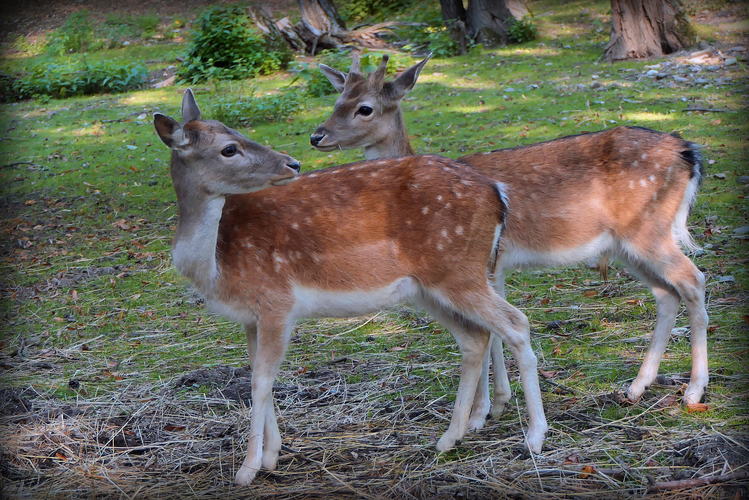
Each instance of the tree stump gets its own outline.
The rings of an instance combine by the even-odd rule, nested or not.
[[[513,23],[527,15],[528,11],[523,0],[469,0],[467,11],[463,6],[462,0],[440,0],[443,17],[448,24],[452,37],[463,46],[466,42],[465,38],[470,38],[488,47],[493,47],[507,44],[509,40],[509,30]],[[460,41],[461,31],[466,32]]]
[[[691,45],[694,41],[694,34],[680,0],[611,0],[612,10],[612,24],[611,39],[604,52],[605,59],[610,62],[638,58],[656,57],[675,52]]]

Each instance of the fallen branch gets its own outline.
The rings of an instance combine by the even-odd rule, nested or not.
[[[710,108],[692,107],[688,107],[690,108],[683,109],[682,112],[696,111],[697,112],[732,112],[733,110],[726,109]]]
[[[648,491],[674,490],[692,488],[718,483],[744,480],[749,478],[749,471],[744,470],[738,472],[714,476],[688,479],[659,482],[653,483],[648,489]]]
[[[24,165],[28,165],[39,168],[44,168],[43,165],[36,164],[36,163],[25,161],[21,161],[23,162],[17,162],[4,165],[0,166],[0,168],[12,168],[18,166]]]

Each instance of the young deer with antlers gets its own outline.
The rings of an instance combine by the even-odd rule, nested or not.
[[[689,248],[695,247],[685,224],[704,171],[697,146],[672,135],[638,127],[619,127],[599,132],[582,134],[531,145],[468,155],[457,160],[502,183],[510,199],[507,224],[495,272],[495,289],[504,297],[504,271],[527,266],[567,265],[612,256],[622,261],[654,294],[657,307],[657,320],[651,344],[644,361],[626,396],[635,402],[655,379],[681,300],[685,302],[691,326],[692,372],[683,400],[688,404],[700,402],[708,381],[706,326],[708,320],[704,300],[704,276],[679,248],[679,243]],[[363,148],[367,159],[395,157],[412,154],[399,102],[414,85],[428,58],[402,72],[394,81],[385,81],[386,55],[377,70],[366,76],[360,73],[356,55],[348,75],[321,64],[321,69],[340,94],[330,118],[311,135],[311,144],[321,150]],[[493,336],[491,354],[494,367],[494,415],[500,414],[511,393],[504,365],[501,337]],[[481,427],[489,408],[488,374],[485,369],[471,418],[471,427]]]
[[[245,325],[252,372],[252,415],[247,456],[236,475],[237,484],[250,484],[261,466],[273,470],[282,443],[272,402],[272,385],[287,348],[294,322],[299,318],[358,315],[405,301],[420,305],[452,331],[462,354],[460,381],[451,423],[436,445],[440,451],[448,450],[468,431],[468,419],[492,331],[501,336],[518,360],[530,418],[526,441],[531,451],[540,452],[547,427],[540,396],[536,360],[530,346],[527,317],[492,290],[488,275],[494,263],[505,216],[504,197],[498,184],[451,160],[434,155],[365,162],[327,169],[295,177],[300,165],[294,159],[253,142],[217,121],[204,121],[189,89],[182,101],[183,124],[159,113],[154,116],[155,128],[162,141],[172,149],[171,174],[177,197],[179,217],[172,255],[176,268],[194,283],[214,311]]]

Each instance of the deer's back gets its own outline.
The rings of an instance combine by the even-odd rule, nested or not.
[[[669,231],[692,174],[692,165],[684,158],[691,144],[671,135],[637,127],[619,127],[600,132],[577,135],[537,144],[469,155],[459,159],[486,175],[505,183],[510,201],[506,238],[526,248],[571,248],[584,244],[604,232],[623,238],[633,237],[646,223],[659,231]]]

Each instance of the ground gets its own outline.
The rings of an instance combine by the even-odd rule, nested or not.
[[[747,131],[746,117],[747,14],[739,2],[711,1],[692,11],[704,48],[660,59],[608,65],[599,61],[608,36],[607,2],[530,2],[541,37],[535,42],[430,61],[403,107],[414,148],[456,157],[466,153],[535,142],[616,125],[640,125],[678,134],[704,146],[707,174],[688,224],[703,250],[692,258],[707,276],[711,381],[703,407],[684,409],[679,399],[690,368],[687,322],[681,315],[660,369],[661,377],[638,404],[626,404],[620,392],[635,376],[654,324],[655,312],[651,296],[621,268],[613,265],[607,281],[584,267],[516,272],[508,280],[508,299],[529,315],[541,373],[544,402],[551,429],[542,454],[529,456],[523,447],[524,405],[513,359],[507,361],[515,395],[504,414],[466,437],[455,450],[439,454],[433,444],[446,428],[457,383],[457,349],[449,334],[422,313],[405,307],[361,318],[300,322],[274,392],[284,442],[277,472],[262,472],[250,488],[236,488],[230,483],[244,455],[250,413],[246,353],[242,328],[206,313],[201,299],[172,268],[168,249],[175,225],[174,196],[167,171],[168,151],[154,134],[149,114],[157,110],[177,117],[183,86],[61,100],[35,100],[1,106],[0,181],[2,188],[2,334],[0,338],[0,474],[4,498],[203,497],[283,496],[300,498],[621,497],[652,495],[701,498],[745,498],[747,494],[749,316],[745,310],[747,282]],[[335,96],[308,99],[299,113],[283,123],[257,123],[240,131],[300,159],[306,170],[357,160],[361,152],[318,153],[308,146],[308,136],[329,114]],[[177,41],[140,44],[91,54],[89,58],[142,60],[156,73],[176,64],[186,45]],[[263,95],[291,82],[293,74],[282,73],[250,81],[198,85],[194,90],[209,115],[212,100],[238,98],[254,88]],[[40,14],[22,14],[29,35],[55,26],[66,12],[39,7]],[[733,473],[737,476],[716,484],[655,491],[664,482]],[[165,2],[156,6],[165,23],[194,14],[203,2],[188,2],[182,11]],[[9,51],[0,65],[8,70],[28,63],[24,55]],[[106,12],[104,4],[90,2],[91,10]]]

